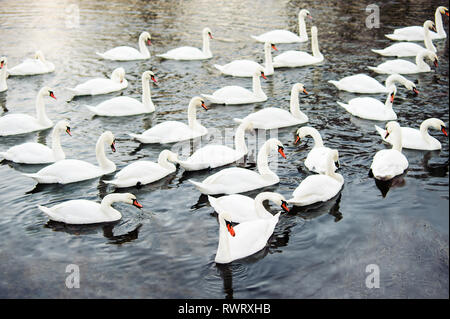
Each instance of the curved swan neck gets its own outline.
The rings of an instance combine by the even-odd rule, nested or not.
[[[96,144],[96,155],[97,161],[101,169],[105,171],[115,170],[115,165],[111,160],[107,159],[105,152],[104,143],[105,145],[105,139],[104,135],[101,135]]]
[[[245,131],[247,128],[249,124],[249,123],[245,121],[240,124],[236,130],[235,137],[235,149],[237,152],[246,154],[248,153],[248,149],[245,142]]]
[[[430,69],[428,65],[424,60],[425,57],[428,53],[428,51],[424,50],[417,54],[415,61],[417,66],[419,70],[426,70]]]
[[[270,145],[267,140],[259,151],[257,158],[257,168],[260,175],[277,175],[271,171],[268,164],[268,158],[270,151]]]
[[[151,97],[151,93],[149,80],[146,80],[143,75],[142,80],[142,91],[143,89],[142,97],[142,101],[143,105],[151,111],[155,111],[155,107],[152,101]]]
[[[162,167],[169,170],[174,169],[175,169],[175,165],[173,163],[169,162],[168,158],[171,154],[171,152],[167,150],[163,150],[159,155],[158,160],[158,164]]]
[[[120,212],[115,209],[111,206],[114,202],[124,201],[123,198],[122,194],[110,194],[105,196],[101,202],[101,211],[106,214],[109,218],[114,219],[121,218],[122,216]]]
[[[427,119],[421,123],[419,130],[423,139],[428,143],[431,143],[433,140],[432,136],[429,134],[428,129],[433,126],[433,119]]]
[[[60,139],[61,130],[59,128],[55,127],[52,132],[52,149],[54,156],[56,160],[60,160],[65,158],[65,154],[61,146]]]
[[[391,74],[391,75],[387,77],[385,83],[385,87],[388,88],[394,84],[396,82],[398,82],[402,84],[405,84],[405,80],[407,80],[402,76],[398,74]]]
[[[442,16],[440,12],[440,8],[437,8],[435,12],[435,22],[437,33],[438,35],[442,36],[446,36],[446,33],[443,26]]]
[[[43,89],[41,89],[38,94],[36,100],[36,108],[37,120],[40,124],[45,125],[51,125],[52,121],[47,117],[45,108],[44,93]]]
[[[279,200],[278,195],[277,197],[274,193],[268,192],[262,192],[256,196],[254,200],[255,204],[255,211],[259,218],[265,218],[269,215],[273,215],[264,207],[263,203],[265,200],[269,200],[273,202]]]
[[[428,28],[424,27],[424,42],[425,48],[431,51],[436,52],[437,52],[437,50],[432,41],[431,36],[430,30]]]
[[[298,17],[299,29],[299,37],[303,39],[308,40],[308,37],[306,29],[305,17],[300,12]]]
[[[272,58],[271,47],[270,42],[269,44],[265,44],[264,48],[265,52],[265,68],[264,73],[266,74],[270,74],[274,73],[273,61]]]
[[[191,129],[195,129],[198,124],[199,124],[196,119],[196,106],[192,100],[189,104],[188,109],[188,125]]]
[[[150,58],[150,51],[149,51],[147,46],[143,37],[140,37],[139,40],[139,50],[142,55],[147,58]]]
[[[313,148],[318,147],[322,147],[324,146],[322,138],[319,132],[315,129],[311,127],[303,127],[302,129],[305,134],[303,135],[305,136],[309,135],[313,138],[314,142],[314,144]]]
[[[254,74],[252,80],[253,93],[256,95],[261,96],[259,95],[264,95],[264,91],[263,93],[261,86],[260,77],[259,73],[258,75]]]
[[[203,42],[202,51],[206,57],[212,57],[212,53],[210,49],[210,47],[209,36],[207,32],[204,32],[203,35]]]
[[[334,151],[330,151],[332,152],[329,152],[327,156],[328,156],[327,161],[326,170],[325,174],[330,177],[338,181],[339,182],[343,183],[344,180],[342,175],[338,173],[335,172],[335,168],[334,161],[335,161],[334,156]]]
[[[291,89],[290,102],[290,113],[296,118],[302,120],[307,120],[307,116],[302,112],[300,111],[299,94],[300,93],[296,86],[292,86],[294,87]]]
[[[313,56],[317,58],[321,58],[322,56],[321,52],[319,50],[318,39],[317,28],[314,32],[312,29],[312,36],[311,45]]]

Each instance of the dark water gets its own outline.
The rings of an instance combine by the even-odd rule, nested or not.
[[[371,122],[354,118],[338,107],[335,101],[346,101],[356,95],[338,91],[326,81],[366,71],[366,66],[378,64],[387,59],[371,53],[370,48],[384,48],[392,43],[383,36],[395,27],[422,24],[425,19],[433,19],[435,7],[449,2],[433,1],[392,1],[380,5],[381,24],[379,29],[366,29],[366,1],[136,1],[1,1],[0,9],[2,36],[0,54],[8,57],[10,67],[41,49],[57,68],[53,74],[22,78],[8,78],[9,91],[0,94],[2,114],[21,112],[34,114],[34,100],[37,91],[45,84],[53,87],[58,101],[47,101],[48,116],[55,121],[62,118],[71,119],[73,138],[63,136],[62,143],[67,157],[95,162],[95,141],[104,130],[111,130],[117,137],[117,153],[108,155],[120,168],[140,158],[155,160],[162,149],[170,146],[142,145],[128,138],[127,132],[140,132],[164,120],[186,120],[186,108],[190,98],[201,93],[209,93],[225,85],[251,86],[251,80],[220,76],[213,66],[239,58],[263,59],[262,46],[248,37],[276,28],[297,31],[297,10],[308,7],[319,30],[319,44],[326,61],[316,66],[278,71],[261,85],[269,98],[266,103],[240,106],[210,106],[209,112],[199,111],[198,116],[204,126],[218,129],[222,134],[235,128],[232,118],[243,117],[252,111],[268,106],[288,107],[290,88],[296,82],[304,83],[310,94],[301,98],[301,108],[310,118],[310,125],[319,130],[327,146],[339,149],[345,187],[338,198],[324,205],[282,216],[266,249],[251,257],[222,267],[213,263],[218,241],[218,223],[208,202],[186,179],[193,178],[200,180],[214,172],[204,171],[186,175],[182,169],[157,183],[131,190],[145,207],[141,212],[127,205],[117,204],[124,216],[117,224],[78,227],[52,223],[36,208],[38,204],[51,206],[66,200],[80,198],[99,201],[115,189],[98,179],[64,186],[39,186],[19,173],[37,171],[40,167],[1,163],[0,168],[0,297],[33,297],[192,298],[412,298],[429,297],[448,298],[448,252],[449,218],[448,141],[441,133],[431,131],[443,144],[442,152],[403,151],[410,163],[408,173],[388,191],[385,197],[367,173],[375,151],[385,148]],[[416,82],[421,95],[414,97],[401,88],[394,104],[401,125],[417,127],[425,118],[438,117],[448,124],[448,40],[435,41],[441,63],[434,73],[406,76]],[[105,99],[122,94],[140,98],[142,72],[149,69],[156,73],[160,85],[152,87],[152,97],[157,109],[154,114],[116,119],[93,117],[82,105],[97,104]],[[284,145],[288,160],[278,159],[277,170],[281,183],[267,189],[288,196],[309,173],[302,163],[313,141],[293,145],[295,126],[275,132]],[[129,86],[124,92],[103,96],[79,98],[67,103],[69,95],[65,89],[91,77],[106,76],[119,65],[126,69]],[[216,39],[210,45],[215,58],[204,62],[161,61],[153,56],[180,45],[201,46],[201,29],[207,25],[211,28]],[[152,34],[151,60],[122,63],[101,60],[94,54],[119,45],[137,46],[137,37],[144,29]],[[1,151],[24,141],[50,142],[50,131],[0,139]],[[78,264],[81,274],[80,289],[68,289],[65,285],[67,264]],[[377,264],[380,269],[380,289],[368,289],[365,285],[367,264]],[[254,168],[255,151],[266,137],[260,132],[249,137],[251,153],[245,166]],[[76,3],[80,11],[79,25],[74,27],[68,6]],[[299,48],[297,44],[277,45],[280,51]],[[448,34],[448,18],[443,16],[445,28]],[[299,45],[310,52],[309,43]],[[384,101],[385,95],[373,95]],[[375,77],[384,82],[385,75]]]

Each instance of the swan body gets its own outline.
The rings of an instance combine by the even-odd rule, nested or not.
[[[384,56],[395,56],[400,57],[417,56],[417,54],[426,48],[427,49],[435,53],[437,52],[436,48],[433,44],[430,34],[430,30],[436,31],[435,25],[431,20],[426,20],[423,26],[425,38],[424,36],[424,42],[425,48],[415,43],[408,42],[404,42],[396,43],[384,49],[380,50],[372,49],[373,52]]]
[[[295,83],[291,89],[290,102],[290,112],[287,111],[280,108],[269,107],[250,114],[242,119],[235,118],[234,121],[241,123],[246,120],[252,122],[254,128],[263,129],[272,129],[286,127],[305,123],[309,120],[307,115],[300,111],[299,94],[301,92],[308,94],[302,83]]]
[[[317,33],[318,33],[316,25],[311,28],[311,36],[312,38],[311,43],[312,51],[312,55],[308,53],[301,51],[296,51],[292,50],[284,52],[277,56],[273,60],[273,64],[274,68],[289,67],[299,67],[316,64],[322,62],[324,59],[324,57],[319,50]]]
[[[425,38],[425,28],[421,26],[411,26],[393,30],[395,31],[391,34],[386,34],[385,36],[390,39],[396,41],[423,41]],[[447,36],[443,26],[443,23],[441,13],[449,16],[449,12],[446,7],[440,6],[435,10],[435,16],[436,32],[430,32],[430,39],[443,39]]]
[[[228,212],[230,215],[230,221],[237,223],[245,222],[260,219],[270,219],[274,216],[270,212],[266,210],[262,203],[266,200],[270,200],[283,209],[283,211],[288,212],[287,202],[283,196],[279,194],[271,192],[262,192],[253,199],[250,197],[239,194],[228,195],[217,198],[208,195],[208,199],[211,205],[218,214]]]
[[[370,97],[360,97],[352,99],[347,104],[339,102],[336,102],[348,112],[354,116],[370,120],[384,121],[395,120],[397,119],[397,115],[392,108],[393,102],[396,92],[396,86],[392,84],[390,91],[387,96],[386,101],[384,104],[378,100]]]
[[[276,44],[279,43],[289,43],[304,42],[308,41],[308,36],[306,31],[305,16],[312,20],[312,17],[307,9],[301,9],[298,15],[298,21],[299,35],[289,31],[285,30],[273,30],[265,33],[258,36],[250,36],[254,39],[259,42],[268,42]]]
[[[5,152],[0,152],[0,156],[7,160],[18,163],[29,164],[43,164],[52,163],[60,160],[65,159],[65,154],[61,148],[60,137],[61,132],[67,132],[67,134],[71,135],[70,130],[70,125],[68,121],[62,120],[55,125],[52,134],[52,147],[50,148],[47,146],[40,143],[25,143],[11,147]]]
[[[219,194],[231,194],[240,193],[273,185],[279,182],[279,177],[269,169],[268,162],[268,156],[271,150],[277,150],[284,157],[283,145],[277,139],[273,138],[266,141],[259,151],[257,161],[257,165],[258,173],[248,169],[235,167],[224,169],[212,175],[211,175],[201,182],[189,180],[200,192],[210,195]]]
[[[245,156],[249,152],[245,143],[245,131],[253,129],[253,124],[249,121],[245,121],[240,124],[235,133],[235,148],[231,148],[225,145],[209,144],[195,151],[190,157],[185,160],[177,160],[177,163],[187,171],[192,171],[205,169],[209,168],[213,169],[222,166],[235,162]]]
[[[412,74],[426,72],[430,72],[431,70],[430,66],[423,61],[425,57],[433,61],[436,67],[438,66],[438,59],[436,54],[430,50],[424,49],[417,54],[415,63],[402,59],[390,60],[380,64],[378,66],[374,67],[369,66],[368,68],[373,71],[378,73],[385,74]]]
[[[68,88],[73,94],[74,96],[95,95],[107,94],[113,92],[119,91],[128,87],[128,82],[125,78],[125,70],[121,67],[114,69],[111,75],[111,79],[103,78],[98,78],[92,79],[78,85],[74,88]]]
[[[8,114],[4,116],[0,117],[0,136],[5,136],[21,134],[47,129],[53,126],[53,122],[48,118],[46,114],[45,109],[44,97],[49,96],[56,99],[52,89],[48,87],[44,87],[40,89],[37,95],[36,102],[36,110],[37,116],[36,118],[26,114]]]
[[[312,137],[314,141],[314,146],[308,154],[304,162],[305,166],[311,171],[321,174],[326,174],[328,167],[328,163],[327,159],[329,153],[334,150],[324,146],[323,141],[319,133],[314,127],[305,126],[298,129],[296,133],[297,137],[295,143],[296,143],[301,139],[308,135]],[[340,166],[338,161],[334,164],[334,168],[333,172]]]
[[[114,135],[109,131],[105,131],[99,138],[96,145],[96,155],[99,166],[96,166],[90,163],[84,161],[71,159],[66,159],[58,161],[44,168],[33,174],[23,174],[23,175],[34,179],[39,183],[54,183],[67,184],[91,179],[114,172],[116,169],[116,165],[105,157],[104,143],[108,143],[113,151],[115,151],[115,142]]]
[[[177,162],[177,155],[169,150],[163,150],[159,155],[157,163],[151,161],[143,160],[136,161],[128,165],[116,174],[114,180],[108,181],[104,181],[105,183],[113,185],[120,188],[126,187],[130,187],[138,185],[143,185],[151,183],[161,179],[170,174],[176,171],[176,166],[170,162]]]
[[[272,236],[275,227],[278,222],[280,213],[278,213],[271,218],[267,219],[259,219],[245,222],[233,227],[229,220],[231,216],[227,213],[222,213],[218,215],[219,223],[219,242],[215,258],[215,262],[219,264],[224,264],[252,255],[264,248],[267,244],[268,239]]]
[[[181,47],[170,50],[163,54],[157,55],[157,56],[165,59],[182,60],[200,60],[209,59],[213,57],[213,55],[210,49],[209,39],[213,39],[211,31],[209,28],[204,28],[202,32],[203,44],[202,50],[194,47],[186,46]]]
[[[408,167],[408,161],[402,153],[402,132],[400,126],[397,122],[391,121],[386,124],[387,137],[384,138],[391,137],[392,149],[386,149],[378,151],[374,157],[370,168],[374,177],[379,180],[389,180],[398,175],[401,175]]]
[[[138,140],[142,143],[159,143],[164,144],[177,142],[196,138],[207,134],[208,130],[196,120],[196,108],[202,106],[206,111],[207,109],[202,98],[197,96],[192,98],[188,107],[188,126],[184,123],[176,121],[166,121],[158,124],[140,134],[128,134],[132,137]]]
[[[7,72],[7,58],[3,56],[0,59],[0,92],[3,92],[7,90],[8,89],[6,79],[8,75]]]
[[[138,46],[139,44],[139,50],[128,46],[120,46],[109,50],[103,53],[96,52],[96,54],[104,59],[118,61],[127,61],[138,60],[149,59],[151,56],[146,44],[151,45],[151,35],[147,32],[142,32],[139,37]]]
[[[337,195],[340,191],[344,183],[344,178],[339,174],[334,172],[334,162],[338,161],[338,150],[332,150],[326,155],[327,167],[325,174],[317,174],[306,177],[294,191],[293,194],[293,198],[288,200],[288,203],[294,204],[296,206],[305,206],[320,202],[325,202]]]
[[[366,93],[370,94],[381,93],[389,93],[389,87],[393,84],[397,82],[405,86],[408,90],[412,90],[416,94],[418,94],[418,90],[417,90],[415,85],[412,81],[408,80],[403,76],[399,74],[393,74],[387,77],[384,85],[383,85],[375,79],[365,74],[358,74],[346,77],[338,81],[330,80],[328,82],[333,84],[340,90],[342,90],[354,93]]]
[[[253,73],[253,90],[251,91],[242,87],[238,86],[226,86],[220,89],[215,91],[212,95],[204,94],[200,94],[205,98],[211,102],[217,104],[227,104],[229,105],[246,104],[266,101],[267,97],[265,93],[261,90],[260,76],[266,79],[262,66]]]
[[[151,94],[149,82],[151,80],[156,83],[156,80],[152,71],[145,71],[142,75],[142,102],[130,97],[124,96],[115,97],[111,99],[105,101],[96,106],[92,106],[86,105],[89,110],[99,116],[126,116],[150,113],[155,111],[155,107],[151,99]]]
[[[39,209],[48,216],[51,220],[68,224],[89,224],[98,223],[113,222],[121,219],[122,215],[118,210],[114,209],[111,205],[116,202],[122,202],[141,208],[143,207],[136,199],[134,195],[130,193],[115,193],[113,194],[109,194],[104,197],[100,204],[96,202],[87,200],[71,200],[63,202],[52,207],[38,206]]]
[[[21,76],[34,75],[49,73],[54,72],[55,68],[54,64],[46,60],[42,52],[37,50],[33,59],[28,58],[18,65],[8,69],[8,73],[12,76],[21,75]]]
[[[219,65],[215,64],[214,66],[225,75],[229,75],[237,77],[252,77],[256,70],[258,70],[263,67],[260,64],[250,60],[236,60],[224,65]],[[265,64],[263,72],[266,76],[274,74],[274,66],[273,68],[271,49],[277,50],[274,44],[272,44],[269,42],[265,42],[264,46],[265,56]]]
[[[419,129],[416,129],[408,127],[401,127],[402,144],[402,148],[412,149],[419,150],[440,150],[442,147],[440,142],[435,138],[431,136],[428,132],[428,128],[431,128],[442,131],[446,136],[448,135],[445,123],[439,119],[435,118],[431,118],[422,122]],[[392,144],[392,137],[385,138],[387,131],[375,125],[377,131],[385,142]]]

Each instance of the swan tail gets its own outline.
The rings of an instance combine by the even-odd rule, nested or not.
[[[149,143],[147,144],[156,143],[162,143],[162,142],[159,138],[152,136],[147,136],[140,134],[138,134],[128,133],[129,136],[134,138],[142,143]]]
[[[56,221],[62,221],[52,210],[44,206],[38,205],[39,210],[40,210],[44,213],[49,217],[49,219]]]
[[[233,121],[240,124],[243,123],[244,120],[239,118],[233,118]]]
[[[261,42],[261,38],[260,40],[259,36],[250,35],[252,36],[250,37],[259,42]]]
[[[201,193],[206,194],[211,194],[215,193],[211,191],[210,187],[207,187],[211,185],[208,185],[201,182],[197,182],[190,179],[188,181],[194,185]]]
[[[216,64],[214,64],[214,67],[223,73],[224,73],[223,66]]]
[[[380,127],[376,125],[375,126],[375,127],[377,131],[380,135],[383,141],[386,141],[385,137],[386,133],[386,130],[385,130]]]
[[[217,205],[218,203],[216,198],[212,196],[208,195],[208,200],[211,206],[216,210]]]
[[[33,179],[39,183],[47,184],[58,183],[60,182],[54,177],[52,176],[45,176],[39,175],[35,173],[32,174],[24,173],[22,175]]]
[[[186,161],[185,161],[180,160],[176,162],[187,171],[195,171],[205,169],[211,166],[207,163],[193,163]]]
[[[351,113],[351,111],[348,104],[347,104],[337,101],[336,103],[340,106],[346,110],[346,111]]]
[[[384,73],[383,71],[376,67],[368,66],[367,68],[377,73]]]
[[[385,34],[385,37],[391,40],[396,41],[403,41],[404,39],[400,36],[396,34]]]
[[[375,49],[371,49],[372,52],[385,56],[386,56],[385,50],[384,49],[380,50]]]
[[[329,80],[328,83],[330,83],[334,85],[339,89],[340,89],[339,84],[339,82],[334,80]]]
[[[96,52],[96,54],[104,59],[108,59],[105,54],[98,52]]]
[[[94,113],[99,115],[98,111],[97,111],[96,107],[88,105],[84,105],[87,109]]]

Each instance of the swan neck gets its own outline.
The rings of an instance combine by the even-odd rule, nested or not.
[[[200,128],[201,126],[199,122],[197,121],[196,116],[197,109],[195,104],[191,102],[188,107],[188,125],[190,129],[195,130]]]
[[[267,216],[272,214],[264,207],[263,203],[265,200],[269,200],[273,201],[276,200],[273,196],[269,196],[273,193],[264,192],[259,194],[255,197],[255,210],[258,217],[262,219],[267,217]]]
[[[102,201],[101,202],[101,211],[110,219],[119,219],[122,217],[121,213],[112,207],[111,205],[116,202],[122,200],[117,199],[114,195],[118,195],[116,194],[109,194],[111,195],[106,195]]]
[[[60,130],[56,128],[54,128],[52,134],[52,149],[54,156],[56,160],[60,160],[65,158],[65,155],[63,150],[61,146],[60,138],[60,134],[61,134]]]
[[[144,39],[145,38],[140,38],[139,41],[139,50],[142,55],[147,58],[150,58],[150,51],[149,51]]]
[[[209,37],[208,33],[204,33],[203,36],[203,42],[202,51],[206,57],[212,57],[212,53],[210,49],[210,44]]]
[[[439,10],[439,8],[437,8],[435,12],[435,22],[437,33],[438,35],[442,36],[446,36],[446,33],[443,26],[442,16]]]
[[[429,67],[424,60],[425,56],[427,53],[427,51],[423,50],[425,51],[420,52],[416,57],[415,61],[417,66],[419,70],[428,70],[429,68]]]
[[[390,97],[392,92],[389,92],[387,95],[387,97],[385,103],[385,108],[391,110],[393,105],[393,101],[392,103]]]
[[[424,42],[425,48],[433,52],[437,52],[437,50],[432,41],[431,37],[431,33],[429,29],[428,28],[424,28]]]
[[[263,93],[261,86],[260,77],[259,75],[253,75],[252,82],[253,92],[254,94],[259,96],[264,95],[264,91]]]
[[[142,102],[144,106],[145,107],[151,111],[155,111],[155,108],[151,98],[151,93],[149,80],[144,79],[144,76],[142,79],[142,91],[143,89],[142,98]]]
[[[318,36],[316,31],[312,36],[311,45],[313,56],[317,58],[321,58],[322,56],[322,55],[319,49],[318,40]]]
[[[105,142],[103,137],[100,137],[96,145],[96,155],[97,161],[100,167],[103,171],[111,171],[115,170],[115,164],[110,160],[106,157],[105,150],[104,146]]]
[[[398,128],[389,135],[392,135],[391,139],[392,149],[396,150],[400,152],[402,151],[402,139],[401,130],[402,129]]]
[[[310,135],[313,139],[314,140],[314,144],[313,148],[319,147],[323,147],[324,146],[322,138],[320,134],[316,129],[311,128],[307,127],[309,128],[305,128],[307,133],[306,135]]]
[[[272,59],[271,46],[265,46],[265,68],[264,73],[266,74],[270,74],[274,73],[273,61]]]
[[[231,254],[229,242],[227,232],[225,221],[224,219],[219,216],[219,236],[218,253],[223,259],[227,260],[231,260]]]
[[[245,131],[248,125],[248,123],[244,121],[244,122],[240,124],[236,130],[235,137],[235,150],[239,153],[247,154],[248,150],[245,141]]]
[[[45,125],[50,125],[52,124],[51,120],[47,117],[45,107],[45,103],[43,95],[39,92],[37,97],[36,100],[36,106],[37,120],[40,124]]]
[[[419,130],[422,137],[427,143],[432,143],[433,140],[431,136],[428,131],[429,128],[432,124],[427,120],[426,120],[421,123]]]
[[[160,153],[158,159],[158,164],[162,167],[169,170],[174,169],[175,169],[175,165],[172,163],[168,161],[168,158],[170,153],[166,150]]]
[[[1,70],[0,68],[0,92],[5,91],[7,88],[7,84],[6,80],[7,76],[7,65],[5,64]]]
[[[306,115],[302,112],[300,111],[299,92],[294,86],[291,90],[290,103],[290,111],[292,115],[296,118],[300,120],[307,120],[307,119]]]
[[[270,169],[268,163],[268,158],[270,150],[270,145],[266,142],[261,148],[258,154],[257,159],[257,168],[260,175],[276,175]]]
[[[308,40],[308,37],[306,27],[305,19],[303,15],[299,14],[299,37],[303,39]]]

